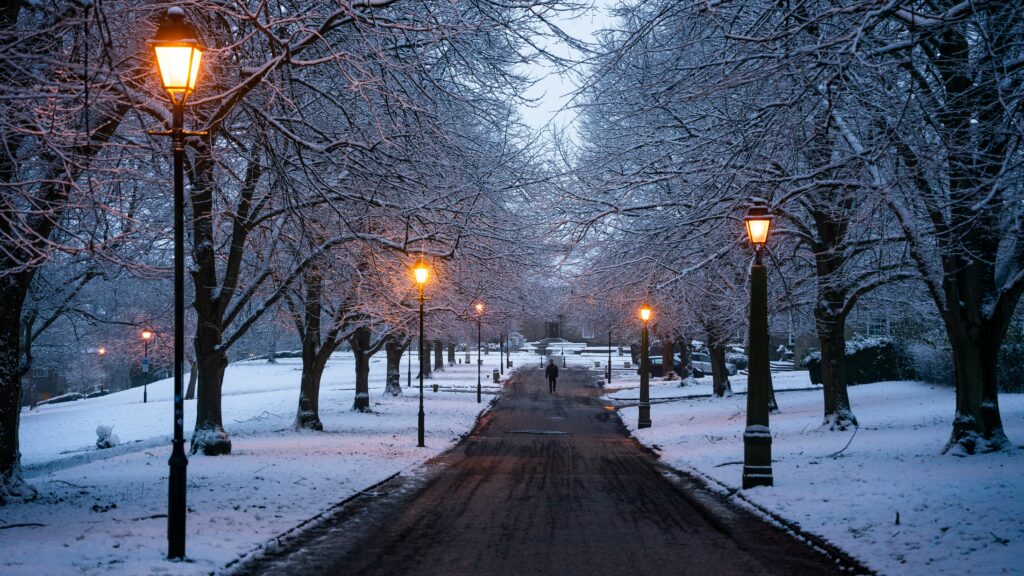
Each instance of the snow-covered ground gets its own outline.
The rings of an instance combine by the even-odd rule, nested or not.
[[[413,473],[418,465],[448,448],[469,429],[500,386],[489,383],[491,370],[498,367],[498,353],[483,356],[485,394],[482,405],[475,402],[476,368],[472,363],[449,367],[425,382],[426,448],[416,448],[418,397],[415,374],[412,387],[398,397],[383,394],[384,353],[372,359],[370,381],[372,413],[353,413],[354,365],[350,353],[338,353],[329,361],[322,383],[320,413],[326,432],[293,432],[290,427],[296,410],[301,365],[299,359],[280,359],[276,366],[260,362],[238,362],[227,367],[223,404],[224,423],[233,441],[232,454],[219,457],[190,456],[188,471],[187,563],[166,562],[167,459],[170,453],[172,383],[168,380],[149,385],[149,402],[143,405],[141,388],[92,399],[40,407],[22,413],[21,433],[23,461],[30,482],[41,492],[37,501],[0,507],[0,574],[207,574],[252,551],[270,539],[357,492],[398,473]],[[112,426],[122,445],[106,450],[95,449],[97,425]],[[186,401],[186,424],[194,423],[195,401]],[[403,361],[402,386],[406,386],[406,365]],[[433,383],[440,383],[440,392],[431,392]]]
[[[1020,451],[962,457],[941,453],[949,435],[955,403],[954,390],[917,382],[890,382],[850,387],[851,402],[861,428],[837,433],[822,427],[822,391],[798,391],[811,386],[805,371],[772,374],[781,412],[772,416],[774,486],[740,491],[739,504],[753,503],[833,543],[884,575],[1023,574],[1024,567],[1024,452]],[[668,464],[704,478],[713,489],[733,494],[741,484],[746,396],[683,399],[679,396],[711,394],[709,376],[686,388],[652,378],[652,428],[636,430],[639,377],[634,373],[617,377],[608,396],[624,406],[620,414],[634,436],[657,450]],[[1003,394],[999,401],[1007,434],[1016,445],[1024,444],[1024,395]],[[746,391],[745,375],[730,378],[735,392]]]

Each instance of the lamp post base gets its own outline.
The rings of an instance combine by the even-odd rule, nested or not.
[[[418,414],[418,442],[417,447],[425,447],[425,433],[424,435],[425,427],[425,415],[423,409],[421,408]]]
[[[184,440],[176,439],[173,442],[172,454],[169,460],[168,540],[168,559],[185,559],[186,523],[186,480],[188,460],[184,450]]]
[[[650,428],[652,425],[650,414],[650,407],[649,403],[641,403],[639,406],[638,428],[642,429],[645,428]]]
[[[772,439],[767,426],[749,426],[744,434],[744,463],[742,475],[742,485],[744,490],[758,486],[773,486],[773,474],[771,462],[771,449]]]

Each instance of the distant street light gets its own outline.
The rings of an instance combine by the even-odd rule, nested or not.
[[[766,269],[762,262],[762,255],[773,219],[764,205],[750,207],[744,219],[749,240],[755,249],[755,258],[751,268],[751,298],[750,303],[748,381],[746,427],[744,434],[744,463],[742,477],[743,488],[774,485],[771,461],[771,446],[772,440],[769,425],[769,393],[771,385],[767,308],[767,280]]]
[[[186,474],[188,461],[184,451],[183,424],[184,305],[184,215],[185,211],[183,177],[185,136],[203,133],[184,131],[183,126],[184,105],[195,89],[204,50],[198,42],[194,30],[185,20],[185,13],[180,7],[171,7],[161,21],[155,37],[149,43],[153,49],[163,87],[170,97],[173,111],[171,130],[149,132],[156,135],[168,135],[172,137],[174,176],[173,218],[174,224],[174,436],[169,464],[168,559],[185,558],[186,528]]]
[[[478,303],[474,306],[477,312],[478,338],[477,353],[478,374],[477,397],[477,402],[482,403],[482,385],[481,372],[482,368],[481,353],[481,323],[484,307],[483,303]]]
[[[107,350],[105,347],[101,347],[97,350],[97,354],[102,357],[103,356],[105,356],[107,352]]]
[[[652,315],[652,309],[645,303],[640,309],[639,313],[642,321],[641,356],[641,368],[640,366],[641,377],[638,428],[647,428],[652,426],[650,414],[649,387],[649,346],[648,323]]]
[[[144,342],[144,354],[141,365],[141,369],[143,374],[144,388],[144,403],[147,403],[148,399],[148,376],[149,368],[148,345],[153,336],[153,332],[149,330],[142,330],[141,337]]]
[[[425,421],[423,388],[424,372],[423,368],[424,346],[424,287],[429,278],[429,269],[425,262],[421,258],[414,268],[414,277],[418,288],[419,310],[419,325],[418,358],[420,363],[419,378],[419,401],[418,424],[418,447],[425,447]]]

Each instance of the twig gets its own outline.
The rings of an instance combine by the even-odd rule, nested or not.
[[[24,527],[46,527],[46,524],[36,523],[19,523],[17,524],[11,524],[0,526],[0,530],[13,528]]]
[[[828,457],[833,458],[837,456],[843,452],[849,447],[857,432],[860,427],[855,427],[854,432],[851,436],[846,445],[840,450],[836,452],[829,455]]]
[[[718,467],[722,467],[732,465],[740,465],[745,463],[742,461],[728,461],[730,462],[725,462],[714,466],[717,468]]]
[[[95,486],[82,485],[78,485],[67,481],[56,479],[53,480],[50,480],[51,483],[59,483],[63,484],[80,489],[92,488]]]

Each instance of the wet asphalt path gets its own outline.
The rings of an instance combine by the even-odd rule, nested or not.
[[[840,575],[835,562],[777,529],[701,490],[693,481],[670,481],[652,456],[628,436],[616,413],[599,402],[600,390],[589,385],[596,376],[583,370],[563,370],[556,395],[549,394],[540,369],[527,369],[511,380],[502,396],[470,435],[437,461],[425,479],[393,481],[270,555],[243,568],[240,574],[423,575],[595,576],[632,574],[671,575]]]

